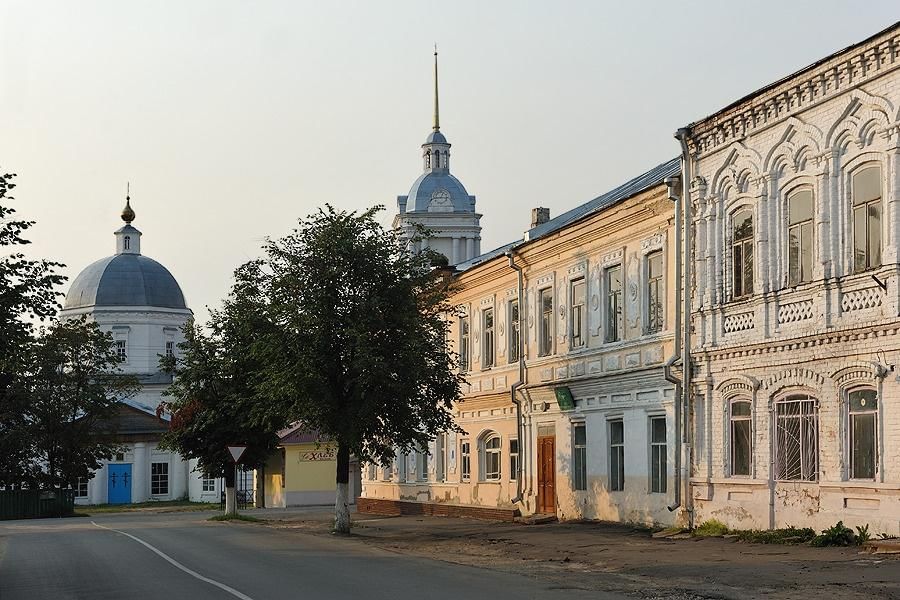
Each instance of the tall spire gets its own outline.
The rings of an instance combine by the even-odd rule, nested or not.
[[[438,56],[437,47],[435,43],[434,56],[434,105],[433,128],[434,131],[440,131],[439,114],[439,104],[438,81]]]

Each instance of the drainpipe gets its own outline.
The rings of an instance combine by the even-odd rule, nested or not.
[[[518,311],[519,315],[518,332],[518,353],[519,373],[518,380],[510,386],[511,401],[515,404],[516,408],[517,429],[519,449],[518,472],[516,482],[516,497],[512,499],[513,503],[523,503],[522,488],[524,474],[525,438],[523,425],[522,406],[517,394],[518,388],[525,383],[525,373],[524,336],[525,332],[524,321],[525,307],[523,301],[524,289],[524,278],[522,268],[515,264],[515,253],[511,250],[506,253],[509,267],[517,272],[518,282]]]
[[[668,190],[668,198],[675,203],[675,275],[675,297],[676,295],[674,322],[674,349],[673,354],[666,362],[664,366],[664,378],[675,385],[674,405],[675,439],[676,446],[674,475],[675,473],[674,498],[673,503],[667,507],[670,512],[681,507],[681,447],[680,443],[681,433],[681,411],[682,383],[680,379],[672,374],[672,367],[681,360],[681,325],[682,317],[681,292],[682,288],[681,239],[681,193],[679,189],[680,179],[677,175],[665,180]]]
[[[692,246],[692,211],[690,189],[692,179],[691,170],[691,160],[688,144],[690,132],[689,128],[680,128],[674,137],[679,140],[682,151],[682,203],[683,233],[682,237],[683,247],[683,282],[682,291],[683,295],[682,344],[683,357],[682,364],[683,371],[682,384],[683,399],[682,408],[682,442],[685,453],[683,469],[688,472],[683,477],[685,507],[692,525],[693,515],[689,483],[691,440],[690,416],[693,397],[692,386],[692,363],[690,354],[691,344],[691,304]]]

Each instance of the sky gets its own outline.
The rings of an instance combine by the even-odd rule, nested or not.
[[[529,224],[531,207],[550,207],[552,217],[593,198],[680,153],[673,132],[751,92],[900,20],[900,3],[892,1],[618,2],[445,0],[441,2],[161,0],[152,2],[0,0],[0,170],[17,173],[14,207],[21,217],[36,220],[28,253],[66,263],[65,274],[72,278],[89,263],[111,254],[128,181],[143,251],[174,273],[199,321],[228,294],[235,267],[259,255],[264,238],[286,235],[300,219],[326,203],[353,211],[384,204],[381,223],[389,225],[396,210],[396,196],[406,194],[421,170],[420,147],[431,128],[433,46],[439,45],[441,129],[452,144],[451,170],[478,199],[483,252],[520,237]]]

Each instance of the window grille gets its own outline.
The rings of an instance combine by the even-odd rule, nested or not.
[[[792,396],[776,403],[776,480],[818,481],[818,409],[816,400],[806,395]]]

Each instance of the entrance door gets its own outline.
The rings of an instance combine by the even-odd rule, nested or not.
[[[113,504],[127,504],[131,503],[132,477],[132,464],[110,464],[107,466],[108,476],[108,503]]]
[[[538,437],[538,512],[542,514],[556,514],[555,481],[555,437]]]

